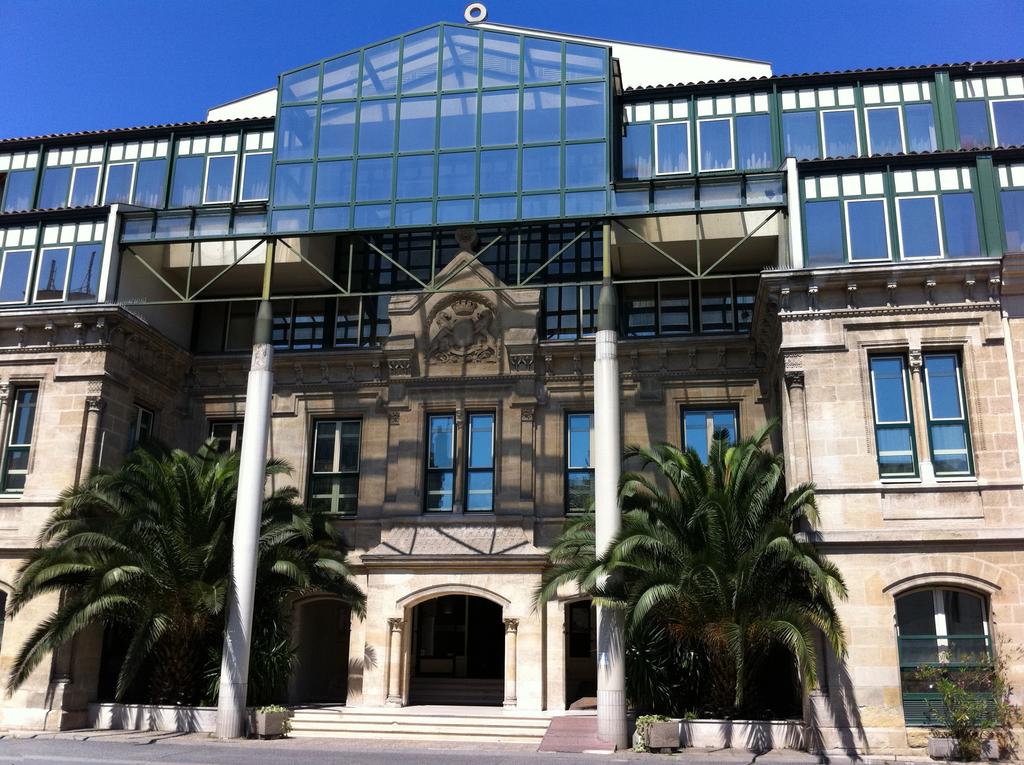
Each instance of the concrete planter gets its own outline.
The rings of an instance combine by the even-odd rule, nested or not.
[[[801,720],[683,720],[680,724],[680,745],[686,747],[717,749],[729,748],[744,749],[753,752],[764,752],[774,749],[806,750],[806,726]]]
[[[949,737],[938,737],[934,736],[928,738],[928,755],[932,758],[938,760],[952,760],[958,758],[958,747],[956,739]],[[981,757],[985,760],[999,760],[999,751],[998,742],[993,739],[988,739],[982,743]]]
[[[284,735],[284,724],[290,717],[290,713],[286,711],[280,712],[264,712],[258,711],[255,713],[256,733],[259,738],[277,738]]]
[[[95,703],[88,706],[88,720],[91,727],[101,729],[143,730],[189,732],[214,732],[216,727],[216,707],[196,707]]]

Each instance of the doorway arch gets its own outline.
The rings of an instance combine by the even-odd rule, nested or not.
[[[502,706],[504,694],[504,659],[505,631],[502,605],[488,598],[463,593],[441,595],[421,601],[411,608],[411,650],[409,696],[409,705],[432,705]]]
[[[293,639],[296,651],[297,664],[289,689],[290,703],[311,703],[344,704],[347,696],[349,668],[348,664],[351,612],[349,607],[337,598],[326,596],[309,598],[296,602],[293,612]]]

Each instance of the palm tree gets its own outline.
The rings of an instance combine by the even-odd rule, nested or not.
[[[786,493],[783,458],[766,449],[768,437],[778,423],[770,422],[748,439],[732,447],[725,432],[715,434],[706,465],[693,449],[681,450],[665,443],[652,448],[628,447],[624,456],[639,461],[639,470],[623,473],[620,489],[623,528],[603,557],[595,556],[593,515],[571,521],[550,552],[552,567],[546,572],[538,596],[540,603],[554,597],[560,587],[571,583],[594,596],[596,603],[627,610],[627,640],[662,625],[689,661],[684,671],[700,677],[719,712],[741,713],[758,692],[756,680],[767,658],[781,650],[790,655],[805,689],[816,682],[816,633],[822,634],[838,657],[845,656],[847,642],[835,602],[847,595],[841,572],[800,532],[810,532],[819,521],[813,485],[803,483]],[[650,677],[628,678],[634,695],[649,694]],[[632,702],[646,707],[651,703],[642,696]]]
[[[20,569],[7,611],[13,616],[34,599],[57,592],[60,601],[54,613],[39,624],[20,649],[7,680],[10,693],[22,684],[44,657],[95,624],[126,637],[126,645],[117,676],[115,696],[120,701],[136,681],[147,681],[146,699],[153,703],[197,703],[217,691],[203,680],[211,664],[219,668],[239,466],[239,453],[218,454],[212,439],[194,454],[151,447],[135,450],[116,471],[98,471],[81,484],[65,489],[39,536],[38,544]],[[250,699],[263,700],[280,692],[295,661],[287,640],[286,608],[291,599],[308,591],[331,592],[363,615],[366,598],[350,578],[344,541],[325,515],[306,511],[292,486],[274,491],[264,498],[259,549]],[[268,477],[290,472],[286,463],[271,459],[265,468]]]

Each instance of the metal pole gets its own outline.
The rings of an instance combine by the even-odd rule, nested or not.
[[[596,543],[598,555],[604,554],[620,530],[621,516],[618,499],[618,488],[621,466],[620,385],[617,357],[617,299],[612,281],[610,251],[610,225],[606,223],[602,227],[603,243],[603,280],[599,301],[594,370],[595,502]],[[625,697],[624,630],[624,613],[620,610],[597,607],[598,690],[597,696],[598,738],[613,743],[619,749],[627,748],[627,727]]]
[[[275,243],[270,239],[267,244],[262,300],[256,316],[251,366],[248,378],[232,545],[231,576],[227,597],[227,618],[224,636],[216,731],[219,739],[236,738],[246,735],[246,701],[259,537],[265,486],[265,471],[273,382],[272,308],[268,299]]]

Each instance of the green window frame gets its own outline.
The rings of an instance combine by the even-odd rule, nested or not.
[[[35,415],[38,404],[39,387],[35,385],[15,386],[11,397],[12,405],[4,448],[2,483],[0,490],[5,493],[21,493],[24,488],[29,466],[29,461],[35,425]]]
[[[869,356],[869,366],[876,451],[880,478],[919,478],[919,463],[916,449],[912,402],[910,393],[909,372],[906,356],[902,354],[877,354]],[[893,417],[890,409],[881,407],[879,393],[883,383],[889,388],[897,379],[900,385],[896,392],[903,398],[902,416]],[[908,456],[910,460],[910,469],[900,469]],[[889,403],[897,399],[885,397]],[[891,448],[901,445],[905,448]]]
[[[903,707],[906,724],[918,726],[941,726],[942,696],[927,683],[916,678],[919,667],[937,667],[950,670],[978,668],[990,665],[993,658],[988,599],[979,593],[951,587],[939,587],[931,589],[918,589],[898,595],[895,600],[897,642]],[[978,695],[990,699],[991,693]]]
[[[923,354],[923,380],[930,454],[936,477],[955,476],[972,477],[975,473],[972,443],[967,411],[961,358],[958,352],[930,352]],[[946,401],[935,402],[944,389]],[[949,396],[950,392],[956,395],[952,400]]]
[[[427,416],[426,437],[424,511],[428,513],[454,513],[455,497],[455,474],[457,462],[457,437],[456,416],[454,412],[432,413]],[[444,445],[447,441],[447,452],[440,448],[436,448]]]
[[[307,503],[311,511],[346,517],[355,517],[358,511],[361,441],[361,420],[357,418],[344,419],[322,419],[313,421],[308,499]]]
[[[594,474],[593,459],[594,445],[593,416],[592,412],[568,412],[565,417],[565,461],[564,494],[565,512],[569,515],[583,513],[591,509],[594,499]],[[579,443],[573,435],[587,433],[587,443],[586,454],[582,454],[573,446]]]

